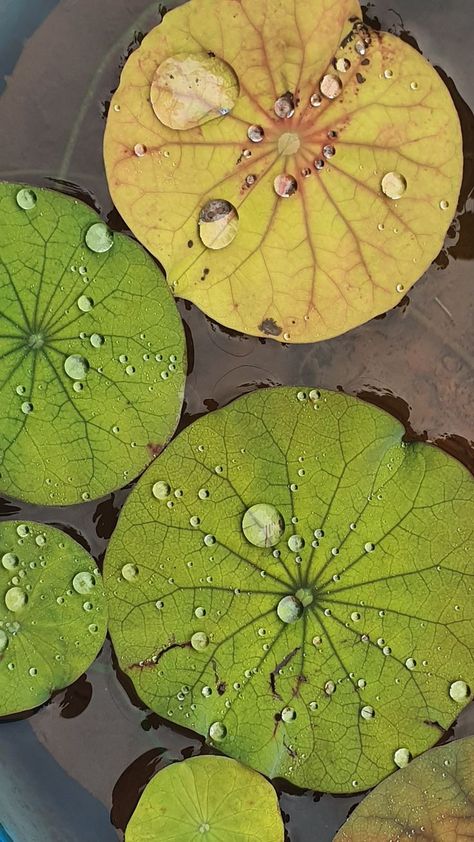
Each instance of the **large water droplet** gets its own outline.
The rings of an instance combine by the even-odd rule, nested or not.
[[[8,610],[14,612],[20,611],[26,604],[28,600],[27,594],[19,587],[12,587],[5,593],[5,605]]]
[[[279,602],[277,608],[277,616],[285,623],[291,624],[295,622],[303,615],[303,606],[299,599],[294,595],[285,595]]]
[[[384,175],[381,183],[381,187],[384,194],[391,199],[394,200],[400,199],[404,194],[407,188],[407,182],[404,176],[397,172],[393,171]]]
[[[2,557],[2,564],[5,569],[10,570],[14,570],[18,566],[19,562],[18,558],[15,554],[7,552]]]
[[[233,241],[237,234],[239,225],[238,214],[236,209],[231,203],[226,200],[220,199],[211,199],[202,208],[199,215],[199,234],[202,241],[205,246],[211,249],[217,250],[226,247]]]
[[[216,56],[207,52],[193,53],[184,52],[169,57],[159,65],[154,75],[151,87],[151,103],[156,116],[164,125],[177,130],[184,130],[202,125],[210,120],[224,115],[233,109],[239,94],[239,84],[236,74],[229,64]]]
[[[278,196],[285,198],[292,196],[298,190],[298,185],[294,176],[287,174],[279,174],[274,180],[274,189]]]
[[[37,197],[34,191],[30,189],[26,188],[21,188],[16,195],[16,201],[19,207],[24,210],[30,210],[34,208],[37,202]]]
[[[165,481],[156,481],[152,487],[152,492],[153,496],[157,499],[166,499],[170,494],[171,490],[169,484]]]
[[[200,652],[204,651],[207,647],[209,643],[209,639],[207,635],[203,632],[197,632],[192,635],[191,640],[191,645],[194,650]]]
[[[223,741],[227,734],[227,729],[225,725],[221,722],[217,721],[212,724],[209,729],[209,736],[213,741],[218,742]]]
[[[88,312],[93,308],[94,304],[93,300],[85,295],[81,295],[77,301],[77,305],[79,309],[83,312]]]
[[[450,685],[449,692],[450,697],[455,701],[459,703],[465,702],[471,695],[471,691],[467,683],[461,680],[457,680]]]
[[[274,110],[276,115],[281,118],[289,118],[293,116],[295,109],[295,103],[293,94],[288,91],[282,95],[283,96],[278,97],[274,104]]]
[[[296,552],[300,550],[305,546],[305,542],[302,536],[296,534],[292,534],[289,538],[287,543],[289,548],[292,552]]]
[[[281,715],[281,717],[283,721],[287,723],[295,720],[297,715],[295,709],[291,707],[286,707],[282,710]]]
[[[395,751],[394,756],[394,763],[400,768],[406,767],[411,759],[411,755],[410,751],[406,748],[400,748]]]
[[[139,570],[137,566],[131,563],[126,563],[122,568],[121,572],[124,579],[129,582],[135,582],[139,574]]]
[[[94,348],[98,348],[102,346],[104,344],[105,340],[103,336],[97,333],[93,333],[90,337],[90,343]]]
[[[412,658],[408,658],[405,662],[405,665],[407,669],[411,670],[415,669],[416,665],[416,661]]]
[[[75,380],[81,380],[86,378],[89,368],[89,364],[87,360],[80,355],[69,355],[64,362],[64,370],[69,377]]]
[[[81,571],[75,575],[72,581],[72,585],[77,594],[87,594],[91,592],[96,585],[96,579],[90,572],[86,571]]]
[[[107,252],[112,248],[114,241],[114,236],[112,232],[105,223],[99,222],[91,225],[87,231],[85,237],[86,244],[90,250],[96,253],[103,253]]]
[[[285,527],[284,521],[282,516],[274,506],[264,503],[254,505],[247,509],[242,520],[242,530],[247,540],[252,544],[258,547],[271,547],[276,545],[280,539]]]
[[[321,93],[325,96],[330,99],[334,99],[341,93],[342,89],[342,83],[339,77],[334,75],[328,74],[321,79],[320,86]]]

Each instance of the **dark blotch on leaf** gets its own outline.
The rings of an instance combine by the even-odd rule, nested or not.
[[[268,318],[263,320],[259,326],[259,330],[264,333],[268,335],[277,336],[282,333],[282,328],[277,324],[273,318]]]

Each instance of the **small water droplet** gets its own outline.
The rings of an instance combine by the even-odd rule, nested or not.
[[[361,717],[366,720],[371,720],[375,717],[375,713],[374,709],[370,706],[367,705],[362,708],[360,712]]]
[[[293,94],[288,91],[282,95],[283,96],[278,97],[274,104],[274,110],[276,115],[281,118],[290,118],[293,116],[295,109],[295,103]]]
[[[140,143],[136,143],[134,147],[134,154],[138,157],[142,157],[146,154],[147,150],[146,146]]]
[[[295,720],[297,715],[295,709],[291,707],[285,707],[281,712],[281,718],[286,724]]]
[[[355,45],[355,49],[358,54],[362,56],[364,56],[366,52],[366,48],[364,43],[361,40],[357,41]]]
[[[255,143],[259,143],[263,140],[265,135],[264,130],[260,125],[254,124],[248,127],[247,135],[250,140]]]
[[[88,594],[95,588],[96,584],[96,580],[93,574],[87,571],[81,571],[75,575],[72,581],[72,585],[77,594]]]
[[[295,194],[298,188],[298,184],[294,176],[287,174],[280,174],[274,178],[274,189],[277,195],[283,198],[287,198]]]
[[[412,81],[410,85],[410,88],[415,91],[418,90],[419,86],[417,82],[416,81]]]
[[[77,301],[77,305],[79,309],[83,312],[88,312],[93,308],[94,304],[93,300],[85,295],[81,295]]]
[[[85,241],[88,248],[95,253],[103,253],[107,252],[112,248],[114,241],[114,236],[112,232],[104,222],[98,222],[91,225],[87,231],[85,237]]]
[[[322,102],[322,97],[316,92],[312,94],[310,98],[310,102],[311,106],[315,108],[321,106]]]
[[[37,676],[38,672],[37,668],[33,667],[32,667],[30,668],[29,668],[28,672],[31,677],[33,677]]]
[[[394,756],[394,762],[399,768],[403,768],[407,766],[411,759],[411,755],[410,751],[406,748],[400,748],[395,751]]]
[[[389,79],[393,78],[393,71],[390,69],[386,69],[384,72],[384,77],[387,79]]]
[[[330,159],[331,158],[336,154],[336,150],[334,146],[330,145],[326,145],[323,149],[323,154],[326,159]]]
[[[229,245],[235,238],[237,234],[239,225],[239,217],[236,209],[229,201],[222,199],[211,199],[205,203],[200,212],[198,221],[199,227],[199,233],[201,240],[206,247],[215,250],[223,248]]]
[[[374,552],[376,548],[375,544],[374,544],[371,542],[367,542],[366,544],[365,542],[364,548],[365,552],[370,553]]]
[[[408,658],[405,662],[405,665],[407,669],[411,670],[415,669],[416,665],[416,661],[412,658]]]
[[[200,619],[204,618],[206,615],[206,611],[203,607],[199,606],[195,609],[194,613],[197,618]]]
[[[217,721],[210,725],[209,732],[209,738],[215,742],[220,742],[224,740],[227,734],[227,727],[221,722]]]
[[[402,198],[406,191],[407,187],[407,182],[404,176],[397,172],[392,171],[384,175],[381,184],[381,188],[384,194],[390,199],[395,200]]]
[[[203,632],[195,632],[191,638],[191,645],[194,650],[200,652],[204,651],[207,647],[209,643],[209,639],[207,635]]]
[[[331,74],[326,74],[322,79],[320,83],[320,89],[322,94],[329,99],[334,99],[339,96],[342,90],[342,83],[339,77]]]
[[[121,572],[122,576],[126,581],[131,582],[135,582],[139,575],[139,570],[136,564],[131,563],[127,563],[122,567]]]
[[[449,690],[449,694],[452,699],[458,703],[462,703],[466,701],[471,695],[471,691],[467,683],[461,680],[457,680],[450,685]]]
[[[277,616],[285,623],[291,624],[295,622],[302,616],[303,610],[303,606],[299,599],[294,595],[285,595],[279,602],[277,608]]]
[[[160,500],[162,499],[166,499],[170,494],[171,489],[168,483],[164,481],[156,481],[152,487],[152,493],[155,498]]]
[[[397,283],[396,290],[399,294],[400,293],[404,291],[404,285],[400,283],[398,285]]]
[[[338,72],[345,73],[350,69],[351,65],[351,64],[350,60],[344,57],[339,57],[336,61],[335,65]]]
[[[30,414],[33,410],[34,408],[32,403],[30,402],[23,402],[21,406],[21,411],[25,414]]]
[[[28,600],[27,594],[19,587],[12,587],[5,593],[5,604],[7,609],[12,612],[17,612],[24,608]]]
[[[289,538],[287,543],[289,548],[292,552],[296,552],[300,550],[305,546],[305,542],[302,536],[296,534],[292,534]]]
[[[442,200],[439,205],[442,210],[447,210],[449,207],[449,202],[446,200]]]
[[[324,169],[325,165],[325,163],[323,159],[315,159],[314,164],[315,169],[318,171],[320,171]]]
[[[327,695],[331,695],[335,692],[336,688],[335,682],[331,680],[329,680],[325,683],[324,687],[324,691]]]
[[[90,343],[94,348],[98,348],[102,346],[104,344],[105,340],[103,336],[97,333],[93,333],[90,337]]]
[[[13,570],[18,566],[19,562],[19,558],[14,554],[9,552],[2,555],[2,564],[5,569],[9,570]]]
[[[64,368],[65,372],[71,379],[78,380],[85,379],[89,370],[89,363],[84,357],[74,354],[76,355],[71,355],[64,360]]]
[[[26,188],[21,188],[16,195],[16,201],[19,207],[24,210],[30,210],[34,208],[37,202],[37,197],[34,191],[30,189]]]
[[[319,636],[315,636],[314,638],[313,636],[312,642],[315,647],[318,647],[322,645],[322,638]]]
[[[198,492],[198,497],[203,500],[208,498],[209,496],[209,492],[207,489],[201,488]]]
[[[206,534],[203,539],[205,545],[208,546],[212,546],[216,543],[216,539],[214,535],[210,534]]]
[[[210,697],[212,694],[212,689],[208,686],[204,686],[201,691],[201,694],[206,698]]]

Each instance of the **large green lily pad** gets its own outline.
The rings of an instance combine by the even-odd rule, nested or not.
[[[184,334],[177,309],[158,268],[141,247],[125,236],[111,233],[97,215],[84,204],[52,191],[4,183],[0,185],[0,402],[3,409],[0,422],[0,492],[39,504],[67,504],[101,496],[135,477],[167,442],[177,425],[184,388],[185,349]]]
[[[216,320],[237,330],[290,342],[312,342],[339,334],[396,305],[438,254],[456,207],[462,174],[462,144],[458,117],[446,87],[430,64],[410,46],[391,34],[372,31],[362,24],[358,0],[191,0],[166,16],[128,59],[109,112],[104,147],[108,182],[114,201],[133,232],[162,261],[174,294],[190,299]]]
[[[33,708],[47,701],[54,691],[72,684],[90,665],[102,647],[107,630],[107,609],[101,575],[90,555],[70,537],[57,529],[38,523],[13,521],[0,524],[0,717]]]
[[[282,776],[303,787],[346,793],[372,786],[397,767],[393,758],[400,747],[415,756],[435,743],[469,699],[474,682],[473,567],[474,482],[465,467],[443,452],[425,444],[403,444],[403,427],[387,413],[340,393],[279,388],[256,392],[196,422],[179,435],[140,480],[123,509],[106,557],[105,578],[112,638],[121,665],[143,700],[162,716],[202,733],[214,746],[272,777]]]
[[[170,765],[155,776],[147,786],[127,827],[125,836],[126,842],[154,842],[158,840],[173,840],[177,842],[197,842],[202,839],[214,842],[283,842],[284,833],[282,820],[275,791],[267,781],[252,770],[228,758],[209,756],[201,756]]]
[[[474,837],[474,737],[469,737],[430,751],[379,785],[359,806],[336,836],[334,842],[426,842],[466,842]]]

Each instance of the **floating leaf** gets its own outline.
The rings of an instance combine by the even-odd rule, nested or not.
[[[101,648],[105,638],[107,625],[107,611],[101,575],[90,555],[71,538],[55,528],[32,522],[4,522],[0,526],[0,717],[33,708],[47,701],[54,691],[70,685],[88,668]]]
[[[105,141],[105,163],[113,200],[135,234],[163,262],[173,292],[192,301],[221,323],[250,334],[271,336],[280,341],[309,342],[340,334],[395,306],[435,258],[456,208],[462,172],[462,145],[458,117],[448,92],[435,70],[413,49],[394,35],[372,31],[361,23],[358,0],[296,0],[291,4],[269,0],[194,0],[169,13],[129,58],[109,112]],[[179,76],[168,81],[185,114],[189,103],[182,90],[183,63],[194,55],[197,62],[223,62],[235,72],[240,91],[232,108],[223,95],[219,117],[219,81],[226,77],[223,71],[191,80],[193,105],[199,105],[211,119],[205,124],[175,132],[153,106],[156,74],[171,62]],[[202,209],[215,200],[235,209],[227,238],[216,247],[199,236]],[[166,108],[169,87],[160,101]]]
[[[372,786],[396,767],[395,751],[405,747],[413,757],[435,743],[469,699],[474,682],[473,571],[474,482],[466,468],[443,452],[426,444],[403,444],[403,427],[389,415],[346,395],[314,390],[272,389],[254,393],[196,422],[177,437],[140,480],[123,509],[106,557],[106,581],[112,637],[122,669],[130,676],[141,698],[160,715],[202,734],[219,749],[271,776],[286,777],[299,786],[344,793]]]
[[[125,836],[126,842],[153,842],[158,839],[172,839],[176,842],[191,842],[203,838],[212,842],[239,842],[257,839],[261,842],[283,842],[284,831],[275,791],[267,781],[250,769],[228,758],[211,756],[200,756],[170,765],[156,775],[147,786],[128,825]]]
[[[167,442],[176,427],[181,407],[184,384],[185,344],[179,314],[159,270],[141,248],[129,238],[111,232],[86,205],[51,191],[4,183],[0,185],[0,284],[2,303],[0,318],[0,399],[3,409],[0,425],[0,491],[36,503],[63,505],[100,496],[134,478]]]
[[[438,840],[445,842],[461,842],[474,838],[474,737],[469,737],[429,751],[380,785],[357,808],[335,838],[334,842],[418,842],[426,842]]]

